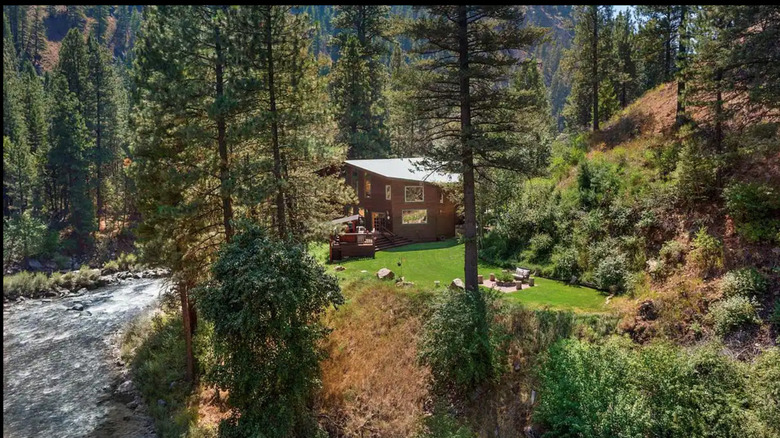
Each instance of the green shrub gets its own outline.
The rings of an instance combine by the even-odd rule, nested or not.
[[[728,272],[723,279],[720,287],[723,294],[726,298],[739,295],[749,297],[753,296],[760,297],[764,294],[767,288],[767,282],[763,275],[751,266],[750,268],[744,268]]]
[[[689,205],[706,200],[715,194],[716,183],[716,174],[718,166],[717,160],[708,150],[703,141],[696,139],[693,135],[683,134],[688,137],[684,140],[675,172],[677,183],[678,197]]]
[[[496,274],[496,277],[497,281],[504,282],[509,282],[514,281],[514,277],[512,273],[508,272],[502,272],[498,274]]]
[[[667,264],[671,264],[671,266],[675,266],[683,262],[684,258],[685,246],[677,240],[670,240],[665,242],[659,252],[659,257]]]
[[[540,372],[540,402],[534,413],[534,419],[542,424],[551,436],[604,437],[622,436],[641,437],[720,437],[745,436],[770,437],[777,422],[773,414],[780,393],[777,389],[777,361],[773,363],[771,355],[760,359],[753,385],[765,385],[760,391],[761,400],[752,398],[745,365],[720,353],[722,346],[708,345],[688,351],[672,344],[662,343],[639,348],[622,338],[612,338],[602,345],[575,340],[564,340],[552,346],[544,360]]]
[[[749,390],[759,418],[766,426],[766,436],[780,436],[780,391],[780,350],[777,346],[766,351],[757,358],[750,372],[750,385]]]
[[[528,261],[539,263],[546,261],[549,257],[554,244],[554,240],[548,233],[541,233],[533,236],[529,242],[529,248],[524,257]]]
[[[603,437],[610,436],[641,436],[649,428],[650,410],[640,391],[630,380],[637,372],[635,361],[629,349],[621,346],[619,341],[614,339],[602,346],[595,345],[580,341],[568,339],[554,344],[550,349],[540,372],[540,402],[534,412],[534,420],[545,426],[551,436]]]
[[[780,329],[780,300],[776,300],[774,304],[774,307],[771,314],[770,313],[769,322],[773,325],[778,329]]]
[[[619,253],[603,257],[599,262],[593,274],[595,282],[600,289],[608,290],[613,293],[616,293],[625,290],[626,278],[629,272],[626,266],[626,259],[624,254]]]
[[[754,299],[743,296],[732,296],[713,305],[710,311],[710,315],[714,323],[715,331],[720,335],[724,335],[736,329],[749,325],[760,324],[761,320],[758,315],[758,310],[760,310],[760,306]]]
[[[430,367],[435,391],[441,394],[464,394],[485,382],[495,380],[502,373],[504,365],[503,333],[498,325],[494,324],[494,312],[493,307],[497,297],[493,292],[478,290],[455,290],[440,294],[433,305],[432,315],[425,324],[419,346],[419,363]]]
[[[3,291],[4,297],[11,298],[15,298],[19,296],[30,297],[37,297],[50,290],[54,284],[45,273],[39,272],[34,273],[24,271],[10,276],[3,276]]]
[[[117,261],[121,270],[132,270],[135,265],[136,265],[137,261],[137,256],[132,253],[123,253],[118,257]]]
[[[665,278],[669,274],[669,270],[667,266],[663,260],[656,259],[652,259],[647,261],[647,272],[651,277],[653,279],[657,281]]]
[[[418,436],[418,438],[474,438],[478,436],[466,426],[460,424],[458,420],[452,415],[448,411],[447,407],[442,405],[442,403],[437,403],[432,414],[424,419],[424,430]]]
[[[105,272],[110,273],[116,272],[120,270],[120,266],[118,261],[114,260],[113,260],[104,264],[103,269]]]
[[[63,270],[72,268],[71,267],[71,258],[58,253],[52,257],[52,259],[57,266],[57,268]]]
[[[580,269],[577,258],[577,250],[573,247],[568,247],[557,245],[553,252],[552,259],[554,277],[568,282],[571,278],[580,275]]]
[[[697,268],[702,275],[707,276],[712,275],[713,272],[723,267],[723,254],[722,245],[720,241],[714,237],[708,234],[705,228],[700,228],[693,241],[693,248],[689,254],[689,259],[695,268]]]
[[[310,411],[318,381],[319,362],[322,357],[321,342],[328,332],[322,324],[322,314],[327,307],[344,303],[337,278],[325,272],[325,268],[307,253],[304,246],[289,240],[282,241],[268,237],[260,227],[251,224],[239,233],[221,251],[213,269],[213,279],[196,292],[199,307],[204,318],[213,324],[213,366],[206,378],[220,388],[228,390],[234,415],[220,423],[220,436],[314,436],[318,427]]]
[[[730,216],[734,219],[738,232],[748,240],[754,242],[765,240],[770,241],[776,240],[780,232],[780,192],[776,187],[766,184],[734,182],[723,190],[723,196],[726,201],[726,207]]]

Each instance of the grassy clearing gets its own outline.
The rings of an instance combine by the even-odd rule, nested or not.
[[[12,275],[3,277],[3,294],[5,298],[13,299],[19,296],[30,297],[39,297],[44,295],[45,293],[61,287],[72,291],[82,288],[90,289],[97,286],[100,275],[100,270],[96,269],[91,269],[85,265],[77,271],[73,271],[62,274],[56,272],[50,276],[42,272],[31,272],[25,271]]]
[[[455,278],[463,278],[464,244],[458,244],[456,240],[451,239],[446,241],[414,244],[379,252],[374,259],[360,259],[346,260],[339,263],[347,269],[338,273],[334,269],[336,264],[329,266],[329,270],[342,280],[369,280],[374,278],[376,271],[382,268],[389,268],[398,276],[402,276],[408,281],[414,282],[417,287],[427,288],[433,286],[435,281],[441,281],[441,287],[445,287]],[[597,290],[585,287],[570,286],[559,281],[541,278],[536,278],[536,286],[532,288],[505,294],[506,299],[534,308],[548,307],[558,309],[569,309],[582,312],[603,312],[609,309],[605,302],[605,296]],[[497,266],[480,262],[478,272],[486,278],[492,273],[500,273],[502,269]]]
[[[122,359],[131,364],[131,370],[133,381],[141,393],[155,422],[157,432],[159,437],[178,437],[182,436],[201,437],[217,436],[215,428],[198,425],[199,393],[185,381],[186,360],[181,317],[178,313],[159,312],[147,317],[143,317],[133,322],[126,330],[122,338],[121,353]]]

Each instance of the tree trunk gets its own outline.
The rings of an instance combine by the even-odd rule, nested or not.
[[[471,142],[471,106],[470,99],[468,31],[467,10],[466,6],[462,5],[458,7],[458,26],[460,107],[463,178],[465,229],[465,289],[474,291],[478,290],[477,271],[478,258],[476,236],[476,215],[474,169],[474,160]]]
[[[265,26],[266,36],[266,40],[268,79],[269,98],[270,104],[273,160],[274,158],[273,174],[277,184],[276,205],[276,218],[279,236],[283,238],[287,236],[286,221],[286,214],[284,190],[284,182],[282,178],[282,164],[279,140],[278,116],[277,112],[274,79],[273,47],[272,32],[272,10],[273,6],[266,6],[267,16],[267,21]]]
[[[598,90],[599,86],[598,71],[598,21],[598,6],[592,6],[593,10],[593,38],[592,43],[593,61],[592,65],[593,95],[593,131],[599,131]]]
[[[232,240],[233,232],[232,219],[233,221],[232,201],[230,190],[228,153],[227,149],[226,132],[226,123],[224,114],[221,109],[217,115],[218,145],[220,160],[219,170],[220,172],[220,192],[222,200],[223,219],[226,241],[228,243]],[[217,101],[221,101],[224,93],[224,58],[219,27],[215,25],[216,81],[216,97]]]
[[[100,47],[98,47],[97,59],[96,84],[96,143],[96,207],[96,211],[99,231],[103,231],[104,227],[104,223],[102,220],[103,213],[102,182],[102,147],[101,143],[102,137],[101,112],[101,104],[102,66],[100,56]]]
[[[722,153],[722,147],[723,131],[722,127],[723,113],[722,84],[723,69],[719,68],[716,71],[715,79],[716,93],[715,112],[714,116],[715,120],[715,137],[717,150]]]
[[[686,50],[687,36],[686,25],[687,5],[681,5],[679,29],[678,28],[679,47],[677,57],[679,70],[678,75],[677,104],[676,125],[679,126],[684,122],[685,104],[684,100],[685,86],[686,88],[685,77]]]
[[[188,285],[181,281],[178,285],[181,302],[182,310],[183,326],[185,338],[186,352],[186,378],[188,382],[195,383],[195,363],[192,342],[191,306],[190,305],[188,293]]]

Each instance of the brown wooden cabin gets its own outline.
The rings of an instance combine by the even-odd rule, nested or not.
[[[355,191],[358,197],[358,205],[348,205],[345,209],[345,215],[357,215],[363,218],[366,231],[374,236],[372,240],[376,250],[380,250],[409,243],[432,241],[455,236],[456,214],[456,206],[444,193],[440,183],[458,182],[458,175],[416,169],[415,165],[422,159],[416,158],[347,160],[342,170],[345,180]],[[348,255],[342,251],[341,256]]]

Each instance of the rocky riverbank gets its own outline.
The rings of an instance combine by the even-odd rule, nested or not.
[[[160,278],[168,276],[170,272],[164,268],[153,268],[139,271],[123,271],[115,272],[105,269],[80,269],[63,273],[56,272],[49,276],[41,272],[36,273],[22,272],[9,276],[3,276],[3,292],[5,304],[40,298],[47,299],[81,295],[92,289],[114,285],[119,285],[131,280]]]

